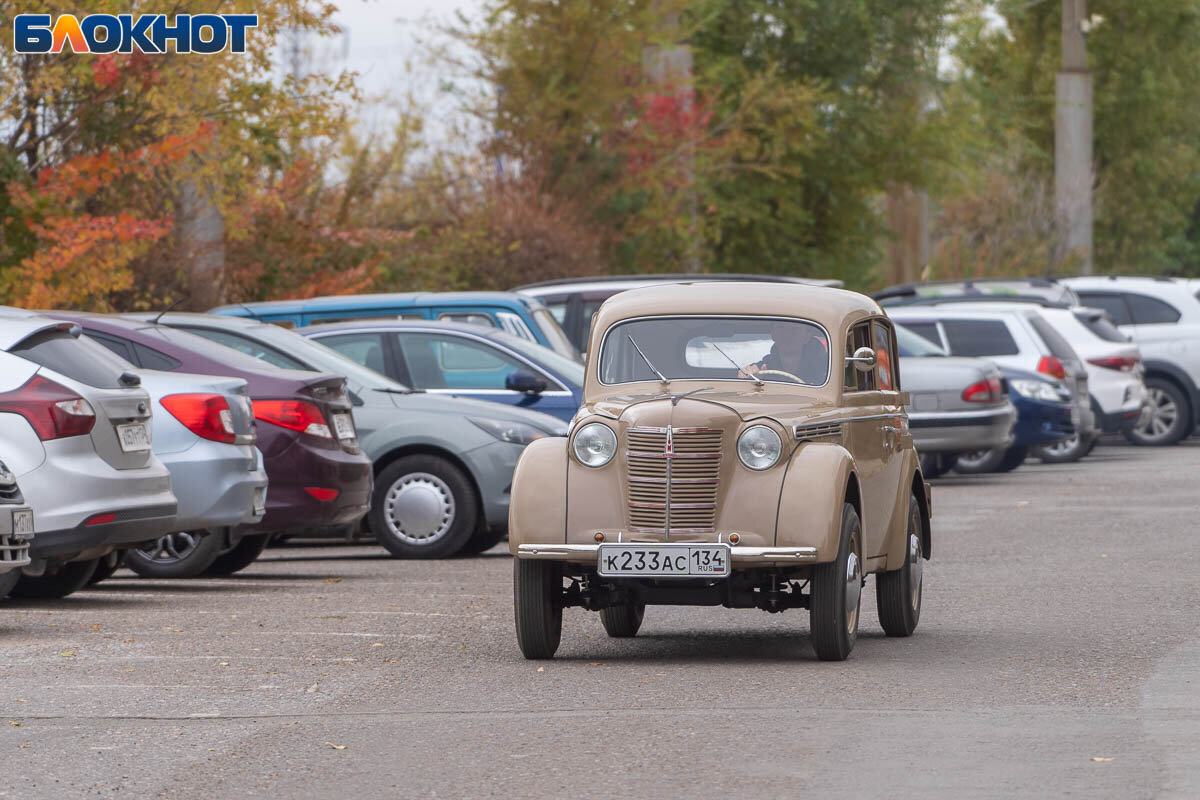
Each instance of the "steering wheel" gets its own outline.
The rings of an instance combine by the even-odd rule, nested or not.
[[[791,373],[782,370],[770,369],[763,369],[753,374],[759,376],[771,374],[781,375],[791,379],[797,383],[801,384],[806,383],[801,378]]]

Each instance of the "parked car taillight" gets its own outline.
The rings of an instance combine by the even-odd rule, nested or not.
[[[232,413],[225,398],[219,395],[209,394],[177,394],[163,397],[160,402],[163,407],[192,432],[205,439],[226,443],[234,443],[237,439],[233,422]]]
[[[296,400],[263,400],[252,402],[255,419],[328,440],[333,438],[331,431],[319,407],[312,402]]]
[[[1087,363],[1097,366],[1108,369],[1126,372],[1133,371],[1141,360],[1135,356],[1133,357],[1115,357],[1088,359]]]
[[[1066,375],[1064,366],[1058,358],[1053,356],[1043,356],[1039,361],[1036,371],[1059,379],[1065,379]]]
[[[26,384],[11,392],[0,394],[0,411],[20,414],[28,421],[42,441],[88,434],[95,424],[95,414],[91,405],[84,399],[65,387],[40,375],[34,375]]]
[[[998,402],[1004,394],[1000,380],[995,376],[968,386],[962,393],[962,399],[967,402],[990,403]]]

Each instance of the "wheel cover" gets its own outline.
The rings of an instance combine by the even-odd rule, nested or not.
[[[453,492],[446,482],[439,477],[430,473],[418,472],[402,476],[387,491],[384,506],[384,518],[391,534],[406,543],[421,546],[428,546],[438,541],[446,535],[453,525],[456,517],[456,504]]]
[[[980,465],[990,454],[992,450],[983,450],[960,454],[958,458],[958,463],[968,468]]]
[[[1147,394],[1148,399],[1147,412],[1139,422],[1137,433],[1149,440],[1158,440],[1166,438],[1177,422],[1179,415],[1179,409],[1173,398],[1165,391],[1156,387],[1147,387]]]
[[[915,510],[910,519],[910,523],[908,535],[908,565],[910,585],[910,602],[913,612],[919,610],[921,597],[923,576],[923,565],[920,523],[919,515]]]
[[[858,547],[858,537],[857,532],[851,539],[851,549],[847,557],[845,597],[846,622],[847,632],[850,636],[854,636],[857,626],[862,585],[861,564],[857,551]]]
[[[1069,437],[1044,446],[1043,450],[1048,453],[1055,455],[1064,456],[1073,451],[1080,445],[1080,437],[1078,431]]]
[[[184,560],[195,552],[201,538],[201,532],[177,532],[162,536],[155,540],[139,545],[136,549],[144,556],[155,563],[164,564],[173,564]]]

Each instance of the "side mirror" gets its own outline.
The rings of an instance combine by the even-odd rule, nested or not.
[[[857,370],[861,372],[868,372],[875,368],[877,364],[877,354],[871,347],[863,346],[855,350],[853,355],[845,359],[847,363],[852,363]]]
[[[547,389],[547,382],[528,370],[516,370],[506,376],[505,389],[531,395],[538,395]]]

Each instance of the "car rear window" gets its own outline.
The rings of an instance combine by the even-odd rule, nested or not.
[[[1119,294],[1080,292],[1081,302],[1085,305],[1103,309],[1114,323],[1118,325],[1131,324],[1130,312],[1123,297]]]
[[[1178,322],[1181,315],[1179,311],[1171,305],[1158,299],[1141,294],[1127,293],[1125,299],[1129,306],[1132,319],[1134,324],[1169,324]]]
[[[972,319],[942,320],[942,326],[946,336],[950,352],[957,356],[979,357],[1017,355],[1020,351],[1008,328],[1007,324],[1001,320]]]
[[[1078,360],[1078,356],[1065,338],[1049,323],[1039,314],[1034,313],[1029,315],[1029,319],[1032,326],[1045,343],[1052,355],[1062,360]]]
[[[11,350],[14,354],[54,371],[68,378],[96,388],[111,389],[122,388],[119,377],[130,370],[131,365],[104,347],[96,345],[90,346],[68,333],[61,331],[44,331],[24,340]]]
[[[1093,312],[1075,312],[1076,318],[1095,335],[1104,341],[1125,343],[1131,340],[1124,334],[1106,317]]]

